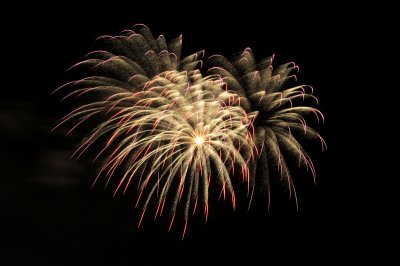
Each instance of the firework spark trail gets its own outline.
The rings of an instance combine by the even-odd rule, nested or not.
[[[308,139],[320,139],[322,150],[326,149],[326,143],[318,133],[306,124],[305,115],[314,114],[318,122],[325,119],[323,115],[317,108],[304,105],[306,99],[310,99],[318,103],[317,98],[312,95],[313,88],[305,85],[284,89],[285,83],[291,79],[297,80],[296,75],[291,74],[294,70],[299,71],[298,66],[291,62],[280,66],[274,70],[272,64],[274,56],[266,58],[257,63],[250,48],[246,48],[242,53],[231,61],[220,55],[211,56],[207,62],[210,66],[208,73],[222,79],[227,85],[229,93],[236,94],[242,107],[248,112],[258,112],[254,122],[255,131],[254,136],[259,159],[255,160],[251,176],[256,176],[266,187],[269,199],[270,187],[270,166],[276,166],[282,181],[286,183],[289,189],[289,198],[293,194],[298,208],[296,192],[285,155],[296,155],[298,159],[298,166],[302,166],[311,171],[315,182],[315,169],[311,159],[299,142],[295,139],[295,135],[301,135]],[[266,170],[261,173],[256,173],[257,164],[263,166]]]
[[[202,206],[207,219],[208,210],[209,186],[212,181],[220,185],[222,197],[230,196],[235,208],[235,195],[231,178],[238,171],[246,183],[254,183],[247,165],[254,156],[253,147],[252,123],[256,113],[246,113],[239,103],[237,95],[224,90],[225,81],[217,78],[203,77],[197,67],[202,64],[200,58],[205,52],[199,52],[181,59],[181,38],[174,39],[168,45],[162,35],[155,40],[147,27],[141,26],[134,30],[125,31],[119,36],[104,36],[99,38],[105,48],[88,54],[90,58],[73,66],[71,70],[83,67],[94,74],[66,84],[59,89],[71,89],[62,100],[77,97],[85,102],[63,118],[59,125],[68,122],[73,125],[70,131],[84,123],[94,126],[74,154],[78,159],[89,147],[100,145],[101,150],[95,159],[104,157],[103,164],[95,181],[101,176],[106,176],[106,187],[117,171],[121,176],[113,194],[120,192],[125,193],[132,183],[137,182],[138,196],[136,206],[141,202],[142,210],[139,226],[151,200],[156,203],[155,217],[161,215],[167,201],[170,208],[171,226],[178,208],[178,202],[182,202],[185,225],[183,233],[185,233],[190,210],[194,214],[197,207]]]

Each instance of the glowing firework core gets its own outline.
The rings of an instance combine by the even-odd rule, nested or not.
[[[201,136],[196,136],[194,142],[195,140],[195,142],[198,146],[202,146],[202,145],[204,142],[204,138]]]

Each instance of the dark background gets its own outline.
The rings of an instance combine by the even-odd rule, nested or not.
[[[3,22],[4,34],[3,49],[6,69],[0,102],[0,160],[1,176],[0,180],[1,240],[0,257],[1,265],[155,265],[161,263],[168,265],[295,265],[306,263],[310,265],[323,265],[330,262],[346,262],[358,256],[353,247],[359,234],[355,217],[358,211],[348,192],[350,183],[355,182],[347,159],[353,155],[347,144],[351,135],[344,129],[348,114],[346,97],[338,97],[339,92],[343,91],[348,69],[343,62],[345,57],[349,66],[355,60],[351,55],[356,48],[346,36],[357,26],[344,23],[348,15],[348,10],[330,6],[297,7],[289,5],[280,7],[250,5],[247,1],[241,4],[219,5],[202,2],[181,4],[176,3],[120,4],[111,2],[106,5],[87,6],[67,4],[22,6],[10,9],[11,18]],[[169,40],[183,33],[183,54],[205,49],[207,56],[218,53],[229,57],[250,46],[258,59],[275,53],[276,64],[294,61],[300,66],[299,83],[310,84],[314,87],[327,123],[318,127],[328,146],[328,151],[322,154],[311,146],[311,154],[317,169],[317,187],[313,186],[311,175],[301,171],[297,184],[300,207],[296,212],[294,201],[281,194],[279,187],[274,187],[270,211],[259,201],[248,213],[242,208],[234,212],[224,202],[212,203],[208,223],[204,225],[199,217],[190,222],[185,239],[181,240],[181,229],[177,227],[168,233],[166,221],[147,221],[138,231],[137,226],[137,211],[133,209],[134,202],[129,196],[112,198],[111,189],[104,192],[101,186],[89,189],[95,173],[88,158],[77,161],[69,159],[80,136],[64,137],[63,132],[49,132],[67,108],[49,93],[68,80],[65,70],[93,49],[95,37],[106,34],[115,35],[137,23],[145,23],[157,37],[161,33]]]

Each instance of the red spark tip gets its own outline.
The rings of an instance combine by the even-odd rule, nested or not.
[[[141,23],[136,23],[138,24],[134,24],[133,27],[144,27],[150,30],[146,25]]]

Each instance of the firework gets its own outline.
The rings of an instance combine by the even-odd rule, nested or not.
[[[303,166],[311,171],[315,182],[315,169],[310,157],[296,138],[299,134],[306,139],[320,139],[322,150],[326,149],[326,143],[318,133],[306,124],[305,115],[313,113],[318,121],[324,120],[324,116],[317,108],[308,106],[304,102],[311,98],[318,105],[318,99],[312,94],[314,89],[310,86],[302,85],[285,89],[284,84],[291,79],[297,80],[295,75],[291,73],[300,69],[293,63],[287,63],[274,69],[272,65],[274,56],[266,58],[257,63],[251,50],[247,48],[231,61],[220,55],[216,55],[209,58],[208,62],[211,66],[208,71],[209,75],[214,75],[225,82],[229,93],[236,94],[241,106],[248,112],[258,111],[254,124],[254,142],[256,143],[258,159],[254,162],[252,174],[257,177],[266,189],[269,197],[270,193],[270,168],[273,166],[277,168],[282,182],[287,183],[290,198],[293,192],[297,208],[298,206],[296,192],[287,162],[288,157],[297,157],[298,167]],[[262,169],[256,173],[256,169]],[[254,192],[254,182],[252,187]]]
[[[118,179],[114,191],[114,195],[119,192],[125,193],[133,184],[138,193],[136,206],[141,206],[142,210],[139,226],[149,206],[154,206],[153,214],[155,218],[160,216],[166,208],[171,216],[171,227],[178,209],[182,212],[185,225],[183,232],[184,236],[189,216],[201,207],[207,220],[208,208],[209,186],[214,183],[220,187],[223,198],[230,197],[233,207],[235,207],[235,194],[231,178],[238,175],[249,187],[253,181],[247,165],[254,159],[252,122],[257,113],[246,112],[241,106],[237,94],[224,90],[225,83],[219,78],[203,76],[197,68],[202,64],[201,57],[205,52],[198,52],[181,59],[181,37],[173,40],[167,44],[163,35],[155,39],[148,28],[144,26],[139,26],[132,30],[128,30],[117,36],[103,36],[97,39],[102,43],[103,49],[95,51],[87,55],[87,59],[75,65],[70,69],[82,69],[88,74],[81,79],[70,82],[58,89],[68,90],[63,99],[73,98],[79,105],[61,120],[59,125],[67,122],[72,125],[70,132],[83,124],[92,127],[74,154],[77,159],[90,147],[101,147],[95,160],[101,160],[102,164],[94,184],[103,176],[106,187],[112,179]]]
[[[313,87],[302,85],[284,89],[285,82],[296,77],[293,72],[299,69],[294,63],[283,64],[276,69],[272,68],[273,56],[256,63],[251,50],[247,48],[231,61],[222,56],[217,55],[209,58],[210,67],[205,75],[201,73],[203,51],[181,58],[182,37],[177,38],[167,43],[161,34],[156,40],[146,26],[139,25],[116,36],[103,36],[98,39],[102,48],[88,54],[86,59],[70,68],[84,74],[83,78],[68,83],[56,90],[67,91],[62,100],[73,98],[78,106],[63,118],[57,127],[65,122],[71,125],[69,133],[84,124],[89,129],[73,156],[78,158],[90,148],[100,150],[93,160],[99,160],[102,164],[92,185],[104,180],[106,188],[111,182],[114,186],[114,195],[120,192],[124,194],[132,187],[137,191],[136,207],[140,205],[142,210],[139,225],[148,209],[152,209],[154,218],[159,217],[166,209],[171,218],[170,229],[177,213],[182,214],[184,222],[183,237],[185,233],[189,216],[201,208],[207,221],[210,186],[220,188],[219,197],[230,197],[234,209],[236,199],[233,178],[240,178],[247,186],[250,206],[257,181],[270,195],[270,180],[273,168],[277,169],[281,181],[287,184],[290,197],[293,193],[298,207],[296,192],[290,172],[288,157],[295,157],[299,167],[303,166],[312,173],[315,182],[315,169],[311,159],[298,139],[320,139],[323,151],[327,146],[321,136],[306,123],[305,116],[312,113],[318,121],[325,119],[317,108],[308,105],[312,100],[318,105],[318,100],[313,94]]]

